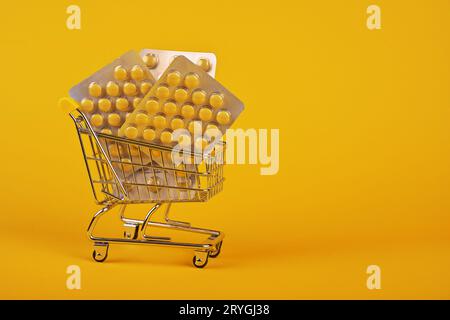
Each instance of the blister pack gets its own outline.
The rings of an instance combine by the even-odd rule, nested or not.
[[[179,51],[165,50],[147,49],[143,49],[140,53],[143,60],[156,80],[158,79],[177,56],[184,56],[194,63],[198,65],[206,72],[211,76],[215,78],[215,74],[216,66],[217,62],[215,54],[211,53],[193,52]]]
[[[216,80],[206,73],[202,68],[183,56],[177,56],[133,112],[126,120],[119,131],[119,136],[169,146],[179,145],[192,146],[203,151],[213,135],[215,137],[222,135],[232,124],[243,110],[244,106],[242,102]],[[178,129],[184,129],[180,131],[187,133],[174,136],[173,132]]]
[[[118,130],[125,121],[126,117],[130,114],[143,98],[145,94],[149,92],[155,82],[154,78],[145,65],[137,52],[133,51],[129,51],[75,86],[70,91],[70,96],[80,104],[80,109],[90,122],[95,131],[107,134],[117,135]]]

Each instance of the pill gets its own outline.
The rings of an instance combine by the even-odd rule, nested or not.
[[[177,112],[177,106],[174,102],[170,101],[164,103],[163,110],[166,115],[171,116],[175,115]]]
[[[191,134],[194,135],[198,135],[202,133],[202,126],[200,121],[191,121],[188,125],[188,129]]]
[[[112,131],[109,129],[105,129],[107,128],[103,129],[102,128],[101,133],[105,134],[112,135]]]
[[[153,124],[155,127],[156,128],[161,129],[166,128],[167,124],[167,121],[165,117],[161,115],[156,115],[153,119]]]
[[[145,102],[145,108],[148,113],[152,114],[160,111],[160,105],[158,101],[153,99],[150,99]]]
[[[205,136],[210,137],[218,137],[222,135],[221,131],[219,130],[217,126],[212,124],[208,124],[206,127],[205,132]]]
[[[197,87],[198,87],[200,81],[198,75],[195,73],[190,73],[188,74],[187,74],[184,80],[185,85],[186,87],[191,89]]]
[[[118,98],[116,101],[116,108],[121,111],[127,111],[129,106],[129,101],[125,98]]]
[[[146,125],[148,121],[148,116],[144,113],[138,113],[135,118],[135,120],[136,124],[141,125]]]
[[[121,165],[123,170],[127,173],[131,172],[133,169],[133,165],[130,163],[132,163],[131,159],[127,158],[123,158],[125,159],[121,159],[122,165]]]
[[[141,98],[137,97],[139,98],[134,98],[133,101],[133,107],[136,108],[137,108],[139,104],[142,100],[142,98]]]
[[[192,98],[191,96],[192,101],[195,105],[199,105],[203,104],[206,100],[206,93],[202,90],[197,90],[192,93]]]
[[[88,90],[90,96],[95,97],[100,97],[102,94],[102,88],[99,84],[95,82],[91,82],[89,85]]]
[[[126,69],[123,66],[119,65],[114,68],[114,78],[117,80],[122,80],[120,81],[127,80],[128,77]]]
[[[193,106],[189,104],[186,104],[181,107],[181,111],[180,111],[182,116],[187,119],[191,119],[193,118],[195,114],[195,110]]]
[[[155,54],[147,53],[143,58],[144,62],[148,68],[153,69],[157,66],[158,62],[158,59],[156,55]]]
[[[92,100],[85,98],[84,97],[81,101],[81,110],[87,112],[92,112],[94,109],[94,102]]]
[[[161,99],[164,99],[168,97],[169,95],[169,88],[166,86],[159,86],[156,90],[156,96]]]
[[[98,108],[100,111],[107,112],[111,111],[112,107],[111,101],[109,99],[105,99],[103,98],[98,100]]]
[[[191,145],[191,139],[190,135],[186,134],[180,134],[178,137],[178,144],[183,147],[185,147]]]
[[[201,151],[205,149],[208,145],[208,140],[204,138],[200,137],[195,140],[194,146],[196,150],[197,151]]]
[[[120,153],[121,149],[122,148],[117,145],[117,144],[114,144],[110,145],[108,149],[109,149],[109,152],[112,157],[118,157]]]
[[[181,76],[179,72],[177,71],[173,71],[169,73],[168,74],[166,80],[166,81],[169,86],[174,86],[178,85],[181,80]]]
[[[110,96],[114,97],[119,96],[120,92],[120,88],[118,84],[112,81],[109,81],[106,86],[106,93]]]
[[[151,157],[155,159],[161,158],[161,152],[154,149],[152,149],[151,152]]]
[[[171,143],[173,138],[172,135],[173,134],[169,131],[162,131],[160,135],[160,139],[162,143],[167,144]]]
[[[229,112],[224,110],[222,110],[217,113],[216,118],[217,122],[222,125],[225,125],[229,123],[231,119],[231,116]]]
[[[140,86],[140,90],[143,95],[144,95],[151,89],[152,85],[150,82],[143,82]]]
[[[199,110],[199,118],[203,121],[209,121],[212,117],[212,113],[211,109],[204,107]]]
[[[137,94],[137,89],[135,84],[130,82],[126,82],[123,87],[124,94],[128,96],[133,96]]]
[[[98,127],[102,126],[103,122],[103,119],[102,115],[98,114],[94,114],[93,116],[92,114],[91,120],[91,124],[96,127]]]
[[[148,128],[143,130],[143,138],[148,141],[152,141],[156,138],[156,134],[155,130],[151,128]]]
[[[127,112],[129,113],[126,113],[125,118],[127,121],[130,116],[131,116],[132,112]]]
[[[200,58],[197,63],[205,72],[207,72],[211,70],[211,64],[209,59],[205,58]]]
[[[140,152],[138,147],[134,146],[130,146],[130,155],[133,156],[140,156]]]
[[[121,124],[121,118],[119,114],[115,113],[112,113],[108,115],[108,121],[109,125],[116,127],[120,126]]]
[[[125,134],[127,138],[131,139],[135,139],[138,135],[138,129],[136,127],[130,126],[125,129]]]
[[[183,128],[184,126],[184,121],[180,118],[175,118],[171,120],[171,124],[170,124],[172,129],[174,130]]]
[[[177,88],[174,92],[174,97],[175,101],[179,102],[183,102],[187,100],[188,96],[188,93],[186,89],[182,88]]]
[[[131,78],[134,80],[139,81],[144,79],[145,78],[145,74],[144,71],[141,66],[137,65],[133,66],[130,72]]]
[[[222,107],[224,100],[222,95],[217,93],[212,93],[209,99],[209,103],[212,107],[217,109],[218,108]]]

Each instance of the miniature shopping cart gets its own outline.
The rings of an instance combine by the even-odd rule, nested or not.
[[[84,114],[77,109],[69,113],[76,127],[92,189],[96,202],[104,207],[94,214],[87,231],[89,237],[94,243],[93,259],[101,263],[108,257],[109,243],[154,245],[187,248],[195,250],[193,261],[194,267],[203,268],[208,263],[208,257],[214,258],[218,256],[221,250],[224,234],[219,231],[193,227],[187,222],[176,221],[169,219],[169,211],[173,202],[205,202],[223,189],[223,145],[210,155],[188,154],[193,159],[192,164],[175,164],[171,159],[171,148],[95,132]],[[101,217],[115,206],[119,206],[119,214],[124,227],[123,238],[102,237],[93,234],[96,224]],[[200,243],[186,242],[175,242],[170,237],[151,235],[153,228],[165,228],[203,234],[208,236],[206,240]],[[141,204],[152,203],[153,205],[143,220],[124,217],[127,204]],[[165,222],[150,221],[163,205],[165,206]]]

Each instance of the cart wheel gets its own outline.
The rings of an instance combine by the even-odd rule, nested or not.
[[[97,244],[98,243],[94,244],[94,249],[92,255],[93,259],[98,262],[104,262],[107,258],[108,254],[109,244],[108,243],[104,244],[105,243]]]
[[[211,252],[210,250],[209,257],[214,258],[218,257],[221,251],[222,243],[222,242],[221,240],[218,244],[217,242],[216,249],[212,251]]]
[[[193,258],[193,263],[195,267],[199,268],[203,268],[207,265],[208,261],[208,252],[197,252]]]

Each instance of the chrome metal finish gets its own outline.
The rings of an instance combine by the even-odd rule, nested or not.
[[[95,213],[87,229],[88,238],[94,242],[93,259],[102,263],[107,257],[110,243],[155,245],[195,249],[193,265],[202,269],[208,263],[208,256],[214,257],[218,256],[224,236],[222,232],[208,229],[193,227],[187,222],[171,220],[169,214],[173,202],[205,202],[223,189],[223,157],[224,147],[215,150],[215,156],[204,156],[193,153],[187,155],[193,159],[200,159],[199,163],[175,165],[171,159],[171,148],[141,142],[95,132],[86,118],[78,109],[70,113],[76,127],[93,194],[96,202],[104,207]],[[119,215],[125,229],[123,238],[104,237],[93,234],[99,218],[117,206],[119,207]],[[167,236],[150,235],[155,228],[209,235],[203,242],[178,242]],[[144,203],[154,203],[143,219],[125,218],[125,210],[128,204],[141,204]],[[155,214],[165,204],[164,222],[158,222],[153,219]]]

